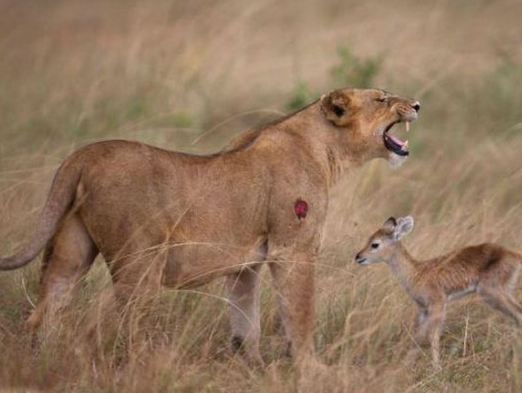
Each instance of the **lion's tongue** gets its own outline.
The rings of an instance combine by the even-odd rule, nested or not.
[[[402,150],[406,150],[408,147],[408,141],[403,142],[403,141],[394,136],[390,134],[388,134],[388,137],[396,144],[401,147]]]

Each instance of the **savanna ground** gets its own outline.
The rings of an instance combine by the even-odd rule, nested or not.
[[[319,375],[298,377],[282,353],[273,295],[265,273],[262,297],[262,353],[271,365],[263,372],[249,369],[227,354],[228,324],[222,282],[192,291],[172,291],[161,294],[147,310],[149,331],[155,336],[155,343],[129,354],[127,342],[116,337],[104,344],[102,360],[94,368],[81,348],[82,334],[96,295],[111,284],[102,259],[98,260],[82,286],[79,296],[38,352],[34,350],[22,324],[38,294],[39,261],[20,271],[0,274],[0,387],[8,390],[28,388],[72,392],[243,392],[248,391],[293,392],[298,384],[307,392],[522,392],[522,342],[511,323],[472,299],[451,306],[443,338],[443,371],[432,370],[427,353],[414,366],[403,361],[412,344],[411,327],[415,309],[384,266],[356,267],[351,260],[368,235],[390,215],[413,214],[417,221],[416,229],[405,242],[415,256],[426,258],[469,243],[494,241],[522,250],[522,3],[518,1],[289,1],[138,1],[0,1],[0,252],[5,255],[21,244],[33,227],[57,165],[72,150],[89,142],[109,138],[134,139],[162,147],[200,153],[216,151],[240,131],[296,109],[330,89],[347,85],[380,87],[421,100],[423,107],[410,135],[411,159],[398,171],[391,171],[384,162],[374,162],[349,175],[337,188],[328,221],[323,252],[318,263],[315,340],[319,358],[330,367]]]

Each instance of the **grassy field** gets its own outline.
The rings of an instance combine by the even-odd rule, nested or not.
[[[96,262],[72,308],[67,310],[52,335],[36,352],[22,326],[38,294],[39,261],[20,271],[0,274],[0,389],[7,391],[28,388],[45,391],[84,392],[295,392],[416,392],[522,392],[522,341],[511,323],[472,299],[451,305],[442,342],[443,371],[432,370],[427,352],[415,365],[405,364],[404,357],[413,344],[411,323],[416,309],[383,266],[357,267],[351,262],[370,234],[390,215],[413,214],[417,229],[404,241],[413,254],[424,259],[467,244],[493,240],[522,251],[522,1],[288,1],[130,1],[0,0],[0,254],[10,253],[28,237],[43,204],[53,173],[62,159],[75,148],[100,139],[128,138],[167,148],[201,153],[219,150],[236,134],[301,106],[330,89],[346,85],[379,87],[421,100],[423,108],[410,136],[411,158],[399,171],[391,171],[384,162],[372,162],[338,184],[329,214],[324,247],[318,264],[315,339],[318,356],[329,369],[299,377],[282,354],[280,331],[268,275],[263,275],[262,316],[262,353],[270,365],[264,372],[247,368],[227,353],[228,326],[222,282],[195,290],[162,293],[148,308],[148,326],[156,338],[125,358],[125,344],[116,339],[106,344],[103,361],[93,368],[80,344],[85,321],[98,294],[111,285],[102,259]],[[522,300],[522,284],[516,295]]]

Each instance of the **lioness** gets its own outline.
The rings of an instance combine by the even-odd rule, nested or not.
[[[219,276],[227,276],[231,308],[232,344],[244,346],[248,359],[262,363],[258,348],[260,321],[258,306],[259,271],[264,261],[268,263],[280,300],[281,315],[292,356],[300,357],[313,354],[312,331],[313,327],[314,267],[328,204],[329,190],[343,172],[374,158],[386,158],[395,166],[408,157],[408,144],[391,135],[390,130],[396,123],[416,120],[419,102],[378,90],[346,89],[334,91],[299,111],[261,129],[247,133],[236,141],[230,150],[207,156],[198,156],[164,150],[141,143],[115,140],[91,144],[70,155],[57,170],[49,195],[32,239],[25,248],[14,256],[0,259],[0,270],[16,269],[29,263],[45,247],[39,303],[27,322],[33,330],[39,326],[44,316],[67,302],[74,286],[87,272],[99,252],[107,260],[117,297],[125,299],[138,289],[146,285],[182,288],[206,283]]]

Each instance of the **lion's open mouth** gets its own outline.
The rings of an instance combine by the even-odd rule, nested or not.
[[[383,139],[385,147],[390,151],[400,156],[409,156],[408,144],[408,140],[403,141],[396,136],[392,135],[390,131],[396,123],[400,123],[400,121],[395,121],[386,128],[383,133]],[[405,121],[405,126],[407,133],[410,128],[410,121]]]

